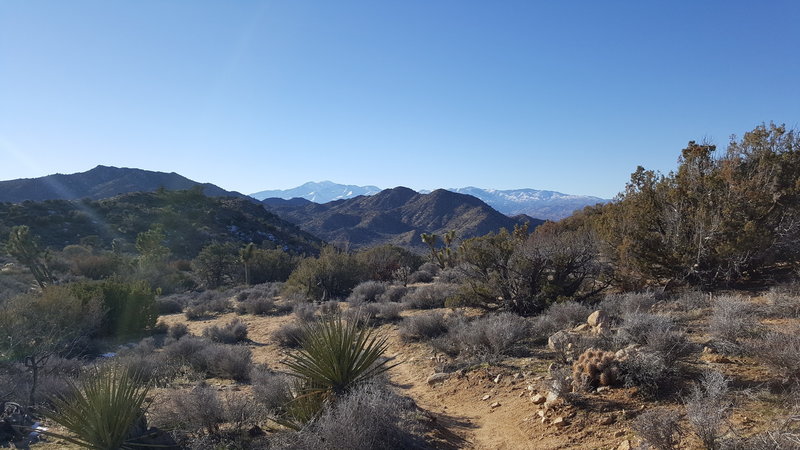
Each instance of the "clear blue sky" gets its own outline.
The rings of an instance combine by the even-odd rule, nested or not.
[[[667,171],[674,169],[679,152],[689,140],[709,139],[724,147],[732,133],[741,134],[762,122],[776,121],[797,128],[800,110],[800,2],[794,1],[498,1],[183,1],[73,1],[0,0],[0,180],[84,171],[99,164],[178,172],[188,177],[246,193],[327,179],[343,183],[422,188],[473,186],[509,189],[527,187],[609,197],[620,191],[637,165]]]

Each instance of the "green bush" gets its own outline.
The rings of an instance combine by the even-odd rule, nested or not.
[[[355,257],[332,247],[325,247],[318,258],[307,258],[301,261],[297,268],[293,271],[285,285],[287,293],[300,293],[314,300],[325,301],[335,298],[345,298],[350,292],[363,278],[363,272],[360,265]]]
[[[128,282],[115,278],[98,282],[83,282],[70,285],[72,293],[85,302],[95,298],[101,299],[105,312],[104,320],[100,329],[100,336],[128,337],[142,334],[155,326],[158,315],[155,299],[155,295],[148,283],[142,281]]]

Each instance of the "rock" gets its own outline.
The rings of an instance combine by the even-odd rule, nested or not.
[[[602,417],[598,420],[598,424],[601,425],[605,426],[613,424],[615,421],[615,417],[612,415],[606,415]]]
[[[524,376],[523,374],[518,372],[513,375],[513,378],[518,380],[519,379],[524,378]]]
[[[536,390],[535,389],[534,386],[529,384],[526,388],[527,390],[532,392]]]
[[[605,311],[601,310],[597,310],[588,316],[587,320],[587,324],[592,327],[607,326],[609,323],[609,316]]]
[[[502,405],[498,402],[495,402],[490,405],[490,408],[494,409],[499,407]]]
[[[498,374],[493,380],[495,384],[499,384],[502,379],[502,375]]]
[[[553,351],[555,351],[565,347],[570,342],[569,333],[566,331],[562,330],[555,333],[548,338],[548,348]]]
[[[598,393],[601,393],[607,391],[609,391],[611,388],[608,386],[601,386],[596,389],[597,394]]]
[[[548,408],[554,404],[558,399],[558,394],[550,390],[547,394],[545,403],[545,407]]]
[[[585,323],[580,325],[579,325],[572,330],[575,332],[583,332],[591,330],[592,327],[589,324]]]
[[[539,405],[545,403],[547,399],[546,397],[540,394],[535,394],[535,395],[531,397],[531,402],[537,405]]]
[[[434,373],[434,374],[427,378],[427,384],[432,385],[443,382],[450,378],[450,374],[448,373]]]
[[[558,427],[562,427],[567,425],[568,423],[566,418],[562,417],[557,417],[551,422],[554,426]]]
[[[617,448],[617,450],[631,450],[631,444],[630,440],[623,440]]]
[[[485,395],[480,399],[483,401],[485,401],[491,398],[491,395],[487,394]]]

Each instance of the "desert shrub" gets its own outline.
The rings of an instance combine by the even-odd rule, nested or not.
[[[295,292],[300,293],[316,301],[325,301],[333,299],[346,297],[355,286],[362,280],[363,271],[361,266],[354,256],[329,246],[322,249],[319,257],[315,258],[311,257],[303,259],[292,273],[286,283],[285,289],[288,293]]]
[[[97,298],[101,299],[105,312],[102,324],[99,332],[101,336],[107,336],[124,337],[140,335],[154,326],[158,316],[155,303],[155,294],[146,282],[128,282],[115,278],[97,282],[74,283],[70,285],[70,291],[84,302]]]
[[[585,304],[574,301],[566,301],[552,304],[543,314],[534,318],[531,327],[531,332],[534,336],[545,339],[556,332],[561,330],[570,329],[579,324],[585,323],[592,310]]]
[[[452,267],[440,271],[438,277],[438,281],[443,283],[447,283],[458,284],[464,282],[468,278],[467,273],[463,268],[459,267]]]
[[[47,403],[50,398],[62,397],[71,393],[74,388],[74,384],[82,373],[85,362],[79,359],[70,359],[51,356],[41,368],[38,374],[36,386],[32,386],[33,381],[30,369],[20,362],[0,362],[0,403],[4,401],[11,401],[28,406],[41,405]]]
[[[433,312],[406,317],[399,326],[399,333],[401,338],[408,341],[429,340],[444,334],[447,330],[447,322],[442,312]]]
[[[251,373],[251,382],[253,395],[258,404],[266,410],[274,412],[277,411],[289,402],[292,398],[290,379],[286,375],[273,372],[262,366],[256,366]]]
[[[433,276],[437,275],[440,271],[440,268],[438,264],[430,262],[426,262],[417,268],[418,271],[427,272],[431,274]]]
[[[418,431],[414,418],[416,409],[412,400],[394,394],[386,388],[375,384],[369,384],[356,389],[328,408],[308,427],[299,432],[283,436],[281,442],[277,443],[276,448],[288,448],[300,450],[330,450],[339,449],[366,450],[382,448],[424,448],[428,447]]]
[[[452,356],[459,356],[463,355],[489,357],[512,354],[517,348],[529,335],[529,326],[527,320],[515,314],[506,312],[479,317],[471,321],[467,321],[457,318],[451,318],[447,334],[436,339],[433,343],[434,347]]]
[[[94,297],[85,300],[73,294],[69,287],[59,286],[49,286],[40,294],[30,294],[16,297],[0,303],[0,360],[19,360],[29,357],[40,359],[53,354],[64,356],[72,356],[84,352],[88,347],[90,338],[102,327],[103,316],[103,305],[101,299]]]
[[[159,386],[165,386],[179,374],[180,367],[172,361],[163,353],[152,352],[148,354],[134,351],[132,352],[121,353],[112,363],[120,366],[124,368],[132,379],[138,383]]]
[[[248,381],[252,364],[252,358],[251,351],[247,347],[219,344],[213,344],[201,350],[199,371],[203,371],[214,377],[237,380],[235,381]]]
[[[388,282],[392,280],[399,269],[406,267],[413,271],[422,264],[422,257],[404,248],[388,244],[363,249],[354,255],[361,266],[364,273],[364,277],[371,280]]]
[[[90,279],[97,280],[108,278],[116,274],[120,266],[120,259],[112,253],[103,253],[94,255],[90,254],[72,259],[71,270],[76,275],[83,276]]]
[[[713,300],[711,315],[709,319],[709,331],[714,339],[714,345],[724,352],[731,353],[739,352],[742,348],[740,340],[752,337],[757,334],[759,327],[753,304],[743,297],[721,296]]]
[[[235,319],[221,327],[215,325],[207,328],[203,332],[203,336],[208,338],[212,341],[221,343],[232,344],[247,340],[247,325],[236,317]]]
[[[350,295],[348,296],[347,301],[354,304],[357,304],[369,302],[376,302],[381,295],[385,293],[387,289],[387,285],[385,282],[373,281],[365,281],[354,287]]]
[[[293,313],[295,317],[299,322],[304,323],[311,322],[316,319],[316,308],[313,304],[309,303],[296,303],[293,308]]]
[[[670,317],[663,315],[652,314],[644,312],[631,312],[624,315],[614,340],[619,348],[629,345],[645,346],[647,351],[655,352],[663,357],[667,365],[671,365],[678,359],[690,353],[692,346],[688,340],[686,333],[679,329]]]
[[[800,294],[795,287],[781,287],[770,289],[766,296],[768,307],[768,314],[773,317],[788,318],[795,318],[800,317]]]
[[[238,261],[237,248],[231,243],[227,243],[213,242],[203,248],[192,262],[192,266],[194,271],[206,287],[213,289],[233,280],[239,276],[240,268]]]
[[[185,364],[191,367],[194,371],[216,377],[244,381],[248,380],[251,367],[251,353],[248,347],[213,343],[206,339],[190,336],[185,336],[177,340],[169,343],[162,348],[169,360],[179,364]]]
[[[431,272],[424,270],[419,270],[414,272],[410,275],[408,279],[409,283],[428,283],[434,281],[434,276]]]
[[[681,436],[680,418],[679,414],[673,411],[665,409],[651,409],[641,413],[634,421],[632,427],[638,436],[648,445],[658,450],[670,450],[678,447]]]
[[[768,332],[761,338],[748,342],[748,350],[751,355],[762,362],[779,376],[788,381],[800,381],[800,327],[795,326],[786,333],[775,331]]]
[[[273,332],[272,337],[281,347],[295,348],[299,347],[303,337],[304,333],[303,327],[297,323],[289,323],[280,327]]]
[[[335,315],[340,313],[340,306],[338,302],[334,301],[327,301],[329,302],[324,302],[319,305],[318,309],[321,316],[324,317]]]
[[[795,415],[789,417],[776,427],[745,438],[726,439],[723,447],[727,450],[800,450],[800,421],[798,421],[798,417]]]
[[[227,313],[230,309],[230,304],[225,293],[210,290],[204,292],[192,300],[190,306],[185,309],[185,315],[188,320],[203,320],[213,317],[217,314]]]
[[[173,323],[168,329],[168,336],[173,339],[177,340],[186,335],[190,333],[187,325],[183,323]]]
[[[597,307],[607,313],[614,319],[620,319],[626,314],[632,312],[649,312],[654,305],[659,301],[658,296],[652,292],[642,292],[638,293],[607,294]]]
[[[400,302],[410,289],[403,286],[388,286],[385,292],[379,296],[378,301],[381,302]]]
[[[695,433],[707,449],[716,449],[720,447],[720,439],[724,432],[722,428],[726,424],[731,411],[731,402],[727,399],[728,389],[728,382],[723,375],[718,372],[705,372],[699,384],[695,386],[685,404],[687,419]]]
[[[30,292],[32,284],[35,283],[34,279],[28,272],[20,273],[0,267],[0,303],[8,299]]]
[[[270,298],[260,297],[252,297],[242,301],[236,305],[236,312],[239,314],[261,315],[262,316],[275,314],[277,312],[274,300]]]
[[[172,298],[161,298],[156,300],[155,308],[158,314],[161,315],[177,314],[183,312],[183,305],[178,301]]]
[[[445,306],[445,301],[456,292],[458,286],[454,285],[441,283],[435,283],[430,285],[420,286],[413,290],[408,292],[403,298],[402,303],[406,304],[406,308],[415,309],[425,309],[440,308]]]
[[[621,360],[620,365],[623,380],[626,387],[637,387],[645,397],[656,397],[663,391],[667,389],[671,386],[672,374],[672,367],[667,364],[662,354],[644,351],[635,351],[628,357]]]
[[[207,448],[203,443],[208,442],[212,448],[241,448],[242,435],[244,430],[257,424],[262,418],[262,412],[249,397],[240,392],[225,392],[221,394],[215,389],[201,383],[190,390],[171,391],[163,395],[152,409],[150,416],[153,423],[163,428],[181,430],[176,433],[186,448]],[[215,439],[203,439],[203,435],[212,437]]]
[[[401,313],[404,309],[404,305],[397,303],[378,303],[375,305],[378,309],[375,317],[383,321],[388,322],[392,322],[401,319]]]
[[[671,297],[670,302],[677,307],[678,310],[685,311],[700,310],[709,307],[711,302],[711,295],[699,290],[689,290]]]
[[[283,282],[287,280],[292,272],[298,265],[299,259],[279,249],[255,249],[249,261],[250,283],[256,285],[271,282]]]

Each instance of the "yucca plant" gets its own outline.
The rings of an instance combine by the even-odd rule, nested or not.
[[[299,380],[296,386],[297,396],[286,408],[293,422],[306,422],[312,419],[323,405],[348,392],[356,386],[386,371],[395,365],[389,365],[387,360],[380,360],[388,345],[386,336],[375,336],[373,328],[359,327],[357,318],[346,321],[340,316],[333,316],[322,321],[305,326],[301,347],[297,352],[290,354],[284,363],[292,370],[290,374]]]
[[[49,431],[45,433],[62,439],[66,441],[88,449],[105,450],[135,448],[129,440],[139,436],[132,436],[132,431],[142,418],[149,404],[146,400],[149,388],[138,383],[127,371],[117,368],[101,371],[78,386],[73,385],[72,393],[65,396],[51,399],[52,407],[42,412],[46,418],[68,430],[70,434],[64,435]]]

